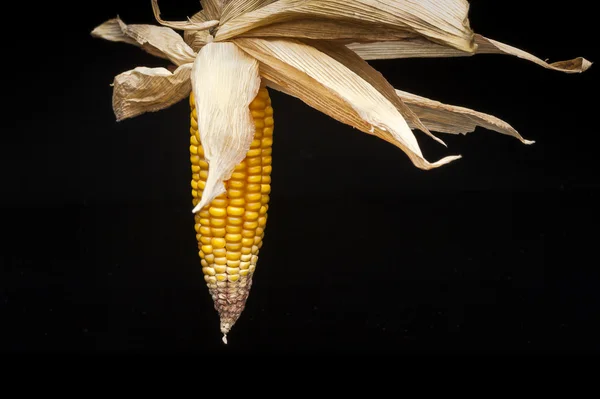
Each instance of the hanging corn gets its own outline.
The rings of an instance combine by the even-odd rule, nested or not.
[[[467,134],[478,126],[517,138],[525,144],[532,144],[507,123],[493,116],[465,108],[441,103],[393,88],[366,60],[418,57],[453,57],[480,54],[502,54],[520,57],[552,70],[568,73],[581,73],[592,65],[585,58],[549,63],[521,50],[474,33],[468,19],[469,3],[465,0],[261,0],[201,0],[202,10],[186,21],[176,22],[162,20],[156,0],[151,0],[154,15],[160,25],[128,25],[118,18],[109,20],[92,30],[93,37],[136,45],[151,54],[169,60],[176,69],[137,67],[114,78],[113,108],[118,121],[163,109],[189,97],[191,110],[190,148],[192,201],[200,261],[205,280],[219,315],[223,341],[242,312],[249,294],[267,221],[271,177],[271,153],[274,119],[267,87],[296,97],[315,109],[365,133],[374,135],[400,148],[417,168],[427,170],[439,167],[461,157],[456,154],[431,163],[423,156],[412,130],[417,129],[443,144],[431,131],[453,134]],[[183,37],[174,31],[183,31]]]

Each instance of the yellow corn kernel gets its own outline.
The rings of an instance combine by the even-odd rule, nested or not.
[[[210,229],[211,235],[215,237],[224,237],[226,234],[226,228],[218,228],[214,227]]]
[[[235,242],[237,243],[229,242],[226,245],[226,249],[228,252],[228,258],[229,260],[229,255],[230,253],[234,255],[231,256],[236,256],[236,252],[237,253],[241,250],[242,246],[241,242]]]
[[[224,248],[213,248],[213,253],[216,258],[219,257],[226,257],[226,249]]]
[[[246,211],[259,211],[262,205],[261,202],[254,202],[252,203],[248,203],[246,206]],[[251,219],[246,219],[249,220]]]
[[[262,183],[262,176],[260,175],[252,175],[247,177],[247,182],[250,183]]]
[[[226,256],[227,260],[232,262],[239,261],[241,256],[241,253],[237,251],[230,250],[228,249]],[[241,250],[241,244],[235,244],[239,246]],[[229,247],[229,242],[228,245]]]
[[[257,220],[259,217],[259,213],[257,212],[251,211],[247,211],[244,216],[245,219],[250,221]]]
[[[230,200],[230,205],[233,206],[238,207],[242,207],[244,206],[246,202],[244,199],[245,198],[236,198]]]
[[[242,270],[244,270],[249,269],[250,263],[249,261],[244,261],[240,263],[240,267],[238,267]]]
[[[258,222],[256,221],[247,221],[242,225],[243,229],[250,230],[255,230],[258,226]]]
[[[212,218],[210,222],[210,225],[213,227],[222,227],[226,226],[226,220],[223,218]]]
[[[261,174],[263,170],[264,169],[260,166],[254,166],[248,168],[248,173],[252,175],[257,174]],[[258,157],[257,159],[259,159]]]
[[[248,193],[245,197],[246,201],[250,203],[260,201],[262,197],[262,194],[260,193]]]
[[[213,248],[213,252],[217,249],[225,248],[226,242],[224,238],[214,237],[211,240],[211,241]]]
[[[226,272],[227,268],[226,265],[214,265],[214,269],[217,274],[227,273]]]
[[[230,216],[240,216],[244,215],[245,211],[245,209],[241,207],[228,206],[227,209],[227,215]]]
[[[261,148],[257,148],[253,149],[250,149],[247,153],[247,157],[257,157],[262,154],[260,153],[262,152]]]
[[[229,180],[228,185],[230,187],[234,189],[240,189],[240,190],[244,188],[246,184],[244,181],[234,180]]]
[[[228,242],[240,242],[242,239],[242,235],[240,234],[228,234],[225,236],[225,240]]]
[[[249,184],[246,186],[246,190],[251,193],[261,193],[261,188],[262,190],[261,184]]]
[[[243,230],[242,232],[242,236],[245,238],[254,238],[254,237],[256,234],[255,230]],[[244,246],[244,243],[242,239],[242,243]]]
[[[213,200],[211,204],[211,207],[216,208],[224,208],[228,205],[228,201],[226,197],[224,197],[221,195]]]
[[[227,223],[233,225],[242,225],[244,221],[242,217],[238,217],[231,216],[227,217]]]
[[[227,234],[238,234],[242,231],[242,227],[238,225],[229,225],[225,228]],[[230,240],[226,240],[229,242],[230,242]]]
[[[258,95],[257,97],[250,105],[250,109],[253,110],[259,110],[264,111],[267,106],[266,102],[262,99],[258,98]]]
[[[248,168],[250,168],[263,165],[262,164],[262,158],[259,156],[254,156],[256,157],[248,158],[246,159],[247,167]],[[263,152],[260,152],[259,155]]]
[[[203,226],[207,226],[211,225],[211,219],[202,217],[200,217],[198,221]],[[197,217],[201,215],[196,215]]]

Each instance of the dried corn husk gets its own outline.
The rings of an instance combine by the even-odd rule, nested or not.
[[[250,147],[255,131],[254,123],[249,107],[260,87],[259,63],[232,43],[209,43],[201,49],[194,64],[191,78],[198,116],[198,129],[206,160],[210,164],[206,185],[201,200],[193,211],[198,212],[216,197],[226,191],[223,182],[229,179],[236,165],[243,160]]]
[[[394,104],[369,83],[337,60],[313,47],[298,41],[275,39],[240,38],[233,42],[260,62],[261,76],[283,88],[311,106],[343,123],[349,124],[366,133],[373,134],[397,146],[404,151],[416,166],[423,169],[435,168],[459,158],[459,156],[450,156],[432,164],[424,158],[417,142],[409,126]]]
[[[220,17],[220,23],[221,25],[231,19],[247,13],[251,12],[275,2],[276,0],[230,0],[223,6]]]
[[[352,43],[347,46],[366,60],[406,58],[425,58],[470,56],[474,54],[453,48],[439,45],[423,38],[413,38],[408,40],[394,41],[385,41],[369,43]],[[548,69],[568,73],[580,73],[585,71],[593,64],[584,58],[580,57],[571,60],[548,63],[527,52],[492,39],[476,34],[475,39],[477,46],[476,54],[499,54],[515,56],[534,63]]]
[[[193,62],[197,53],[185,43],[181,36],[171,29],[167,27],[137,24],[127,25],[119,17],[109,20],[95,28],[92,32],[92,36],[115,42],[123,42],[135,45],[143,49],[149,53],[157,57],[167,59],[177,65],[181,65]]]
[[[236,17],[223,24],[215,36],[215,40],[227,40],[241,35],[253,29],[262,27],[266,33],[269,25],[294,21],[317,18],[349,23],[339,27],[348,31],[346,36],[352,36],[352,24],[358,23],[371,25],[375,27],[387,27],[409,31],[446,45],[468,52],[473,52],[475,49],[472,31],[469,26],[468,17],[469,3],[464,0],[423,0],[417,1],[373,0],[280,0],[259,9]],[[308,24],[306,29],[317,39],[330,39],[325,30],[319,37],[319,25]],[[358,41],[362,40],[358,31],[353,37]],[[278,26],[275,32],[283,30],[282,26]],[[298,25],[294,28],[298,31]]]
[[[187,97],[191,91],[190,77],[193,64],[189,63],[178,67],[173,73],[164,68],[156,68],[138,67],[132,70],[117,75],[114,80],[113,101],[113,108],[118,121],[137,116],[147,112],[155,112],[169,107]]]
[[[491,115],[465,108],[446,104],[400,90],[396,90],[397,94],[412,111],[419,117],[420,121],[432,131],[454,134],[466,134],[474,131],[477,126],[517,138],[524,144],[533,144],[534,141],[525,140],[512,126],[498,118]]]
[[[179,30],[189,30],[193,31],[204,30],[209,29],[218,25],[219,21],[218,20],[196,21],[167,21],[163,20],[160,16],[160,10],[158,4],[158,0],[152,0],[152,6],[154,15],[157,22],[164,26]]]

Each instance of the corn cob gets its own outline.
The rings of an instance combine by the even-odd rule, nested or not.
[[[273,131],[274,123],[270,97],[266,88],[261,88],[250,106],[256,129],[251,147],[243,161],[237,165],[230,179],[225,181],[226,193],[215,198],[211,203],[195,214],[195,228],[203,274],[220,318],[220,328],[223,335],[223,341],[227,344],[227,334],[238,319],[244,308],[252,285],[252,277],[255,270],[266,224],[271,180]],[[194,207],[200,201],[206,182],[209,166],[204,157],[204,153],[200,139],[193,93],[190,97],[191,115],[190,144],[192,179],[191,184]]]

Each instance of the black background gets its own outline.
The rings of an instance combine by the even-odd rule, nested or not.
[[[217,317],[201,273],[194,236],[189,181],[188,105],[185,101],[160,112],[117,123],[111,110],[112,77],[137,66],[165,66],[164,62],[135,47],[92,38],[88,33],[97,25],[118,14],[127,23],[154,23],[149,0],[93,2],[81,7],[64,3],[12,10],[18,24],[4,40],[4,105],[0,151],[2,239],[0,243],[0,350],[7,351],[108,351],[237,353],[316,352],[388,353],[407,352],[598,352],[600,305],[597,241],[599,181],[596,164],[597,134],[596,67],[583,74],[570,75],[552,71],[513,57],[482,55],[468,58],[371,61],[395,87],[439,100],[491,113],[511,123],[525,138],[538,141],[533,147],[483,129],[466,136],[441,135],[450,148],[446,149],[417,131],[417,137],[428,160],[459,153],[464,158],[434,171],[419,171],[399,149],[328,118],[295,99],[272,91],[276,122],[270,211],[266,235],[249,301],[226,346],[221,343]],[[555,61],[581,56],[597,61],[591,2],[567,9],[546,1],[471,1],[471,25],[475,31]],[[161,2],[164,19],[181,20],[198,10],[196,0]]]

